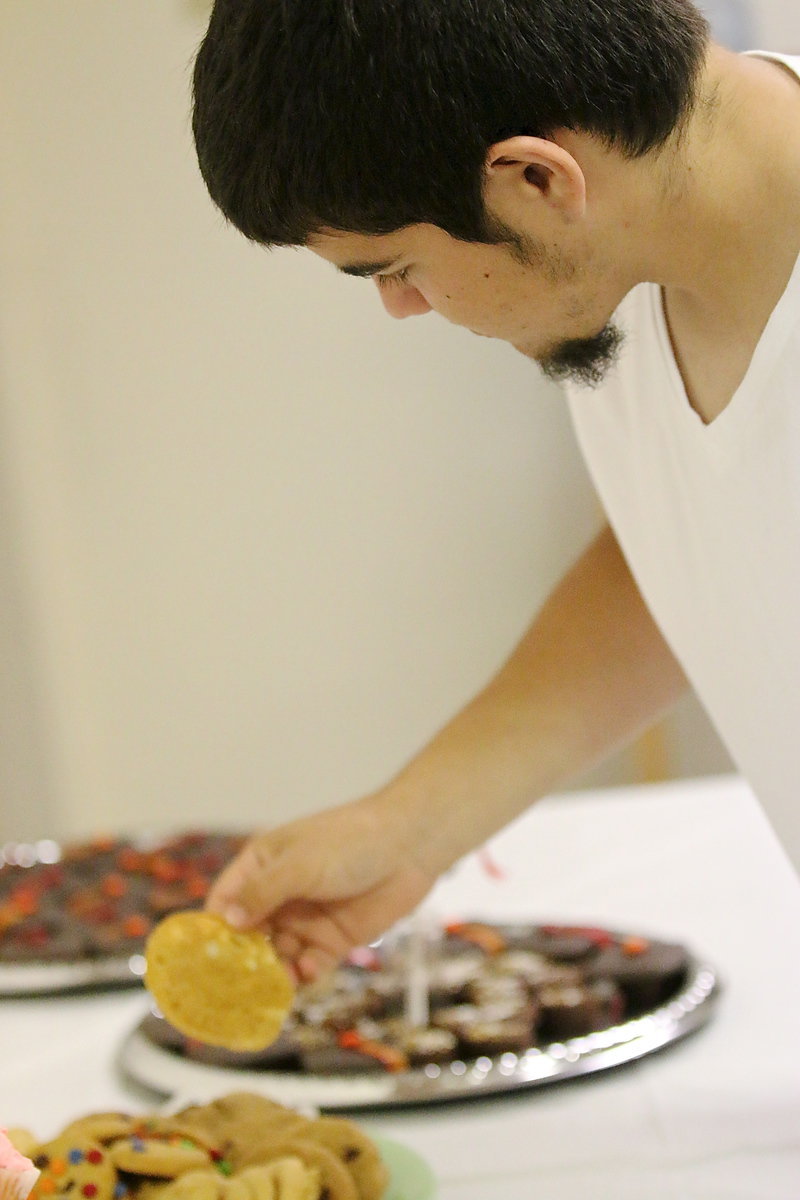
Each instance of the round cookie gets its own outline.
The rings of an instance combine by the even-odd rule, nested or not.
[[[246,1182],[235,1176],[224,1179],[222,1194],[223,1200],[253,1200],[253,1196]],[[271,1194],[269,1199],[272,1200]]]
[[[141,1138],[136,1136],[115,1141],[110,1147],[108,1152],[112,1162],[118,1170],[137,1175],[152,1176],[163,1178],[175,1178],[188,1172],[211,1166],[212,1160],[207,1151],[196,1144],[177,1142],[173,1144],[160,1138]]]
[[[265,1165],[247,1168],[239,1175],[229,1179],[225,1200],[239,1200],[239,1195],[235,1194],[236,1185],[245,1187],[240,1200],[273,1200],[276,1196],[283,1200],[319,1200],[322,1193],[319,1170],[308,1166],[295,1156],[278,1159]]]
[[[259,931],[236,931],[216,914],[192,910],[173,914],[155,926],[146,945],[146,983],[167,1020],[188,1036],[232,1050],[255,1050],[269,1045],[277,1036],[294,1001],[294,989],[290,977],[268,940]]]
[[[278,1138],[271,1144],[264,1138],[261,1145],[243,1156],[247,1160],[246,1165],[253,1166],[288,1157],[296,1157],[307,1167],[318,1169],[323,1193],[327,1200],[359,1200],[359,1191],[352,1175],[339,1159],[334,1152],[304,1135]],[[256,1152],[262,1157],[256,1158]]]
[[[217,1157],[218,1146],[209,1132],[198,1129],[175,1116],[167,1116],[159,1114],[152,1114],[137,1118],[129,1133],[133,1136],[146,1140],[155,1140],[171,1144],[190,1144],[208,1152],[208,1157],[213,1160]]]
[[[377,1147],[363,1130],[353,1122],[344,1118],[320,1117],[310,1122],[304,1132],[304,1136],[331,1150],[347,1168],[356,1183],[360,1200],[379,1200],[384,1194],[389,1182],[389,1171]]]
[[[105,1147],[88,1139],[61,1136],[39,1147],[34,1159],[34,1164],[41,1173],[29,1196],[29,1200],[36,1200],[68,1195],[74,1200],[113,1200],[118,1180],[117,1173]]]
[[[265,1161],[265,1156],[259,1156],[262,1145],[272,1146],[278,1138],[301,1135],[309,1122],[297,1112],[256,1093],[236,1092],[224,1096],[204,1105],[187,1107],[173,1118],[193,1137],[211,1142],[235,1171],[248,1163]]]
[[[66,1138],[73,1137],[87,1139],[104,1144],[129,1135],[135,1127],[137,1119],[122,1112],[105,1112],[88,1115],[71,1123],[63,1129],[60,1138]]]
[[[146,1183],[136,1191],[137,1200],[221,1200],[225,1192],[226,1180],[214,1171],[208,1170],[192,1170],[175,1179],[165,1183]]]

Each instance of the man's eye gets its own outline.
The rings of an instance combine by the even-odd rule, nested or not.
[[[376,275],[374,278],[379,288],[381,289],[402,284],[408,280],[409,268],[404,268],[394,273],[386,275]]]

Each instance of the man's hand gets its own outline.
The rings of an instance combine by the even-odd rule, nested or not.
[[[684,674],[647,610],[611,531],[604,529],[559,584],[512,655],[494,678],[385,788],[368,797],[255,837],[214,884],[207,906],[238,926],[263,928],[299,980],[309,980],[330,969],[354,947],[374,939],[419,904],[439,875],[542,797],[626,743],[674,703],[687,687]]]
[[[271,937],[277,951],[300,982],[310,981],[329,971],[355,947],[373,940],[423,900],[436,878],[414,861],[408,819],[381,796],[355,801],[253,837],[213,884],[206,908],[219,913],[238,928],[260,928]]]

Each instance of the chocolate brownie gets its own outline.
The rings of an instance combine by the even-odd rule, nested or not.
[[[600,979],[595,981],[576,984],[546,986],[538,991],[541,1015],[539,1032],[542,1042],[561,1041],[569,1038],[581,1036],[610,1027],[622,1019],[624,1002],[621,990],[610,980]]]
[[[387,1030],[387,1039],[403,1052],[412,1066],[447,1063],[457,1056],[458,1040],[456,1036],[444,1029],[431,1026],[413,1028],[405,1026],[392,1032]]]
[[[464,1058],[475,1058],[482,1055],[491,1057],[507,1052],[522,1052],[533,1044],[535,1037],[533,1022],[522,1017],[517,1017],[500,1020],[484,1019],[480,1015],[476,1021],[466,1024],[461,1031],[460,1040]]]
[[[636,1013],[655,1007],[667,1000],[684,982],[690,961],[688,952],[684,946],[630,935],[601,950],[588,969],[590,978],[610,978],[617,982],[627,998],[629,1010]]]

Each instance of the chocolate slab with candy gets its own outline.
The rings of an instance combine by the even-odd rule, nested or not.
[[[144,966],[141,959],[146,938],[157,923],[172,912],[201,907],[213,879],[244,843],[244,835],[194,830],[159,839],[98,838],[62,846],[48,839],[32,843],[7,843],[0,853],[0,995],[51,992],[87,986],[139,984]]]

